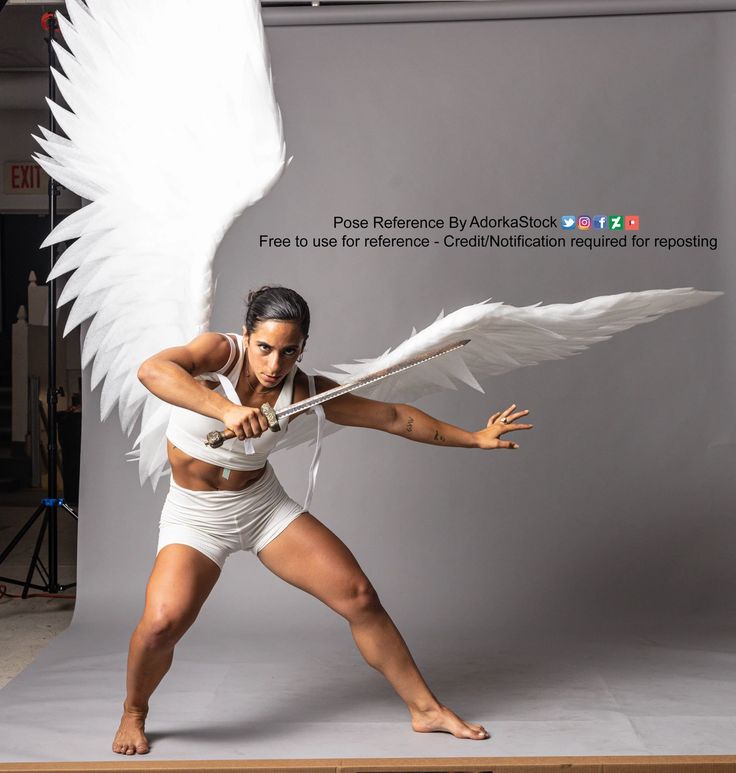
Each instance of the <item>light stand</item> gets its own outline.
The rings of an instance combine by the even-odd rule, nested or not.
[[[0,556],[0,565],[43,513],[43,518],[34,551],[25,581],[0,576],[0,580],[23,586],[22,598],[27,598],[29,587],[54,594],[75,586],[76,582],[62,586],[58,582],[58,552],[57,509],[62,508],[78,521],[77,513],[62,499],[57,496],[57,397],[64,392],[56,383],[56,280],[52,279],[48,284],[49,288],[48,303],[48,378],[47,401],[48,429],[48,468],[47,495]],[[56,84],[51,70],[57,64],[53,44],[58,26],[54,12],[49,12],[42,15],[42,26],[48,33],[47,41],[49,69],[49,98],[53,103],[56,99]],[[50,230],[56,226],[56,199],[59,194],[59,184],[50,177],[48,190]],[[48,571],[44,566],[39,556],[44,536],[48,528]],[[54,268],[56,257],[56,244],[50,246],[50,270]],[[44,586],[30,582],[36,569],[44,580]],[[56,133],[56,122],[53,114],[49,109],[49,129]]]

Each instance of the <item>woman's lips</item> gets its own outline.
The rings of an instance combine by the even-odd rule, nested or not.
[[[270,376],[266,374],[263,374],[263,377],[267,380],[274,382],[280,380],[280,377],[276,376]]]

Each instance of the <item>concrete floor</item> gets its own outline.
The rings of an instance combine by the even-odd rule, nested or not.
[[[68,627],[72,618],[75,602],[74,598],[47,598],[32,589],[26,599],[20,598],[22,586],[0,580],[0,650],[4,654],[0,661],[0,689],[33,662],[52,639]],[[35,510],[46,493],[44,489],[26,489],[20,491],[0,494],[0,550],[4,549]],[[58,520],[58,582],[63,585],[75,582],[76,574],[77,523],[71,516],[60,509]],[[0,576],[23,580],[27,574],[41,522],[40,516],[14,550],[0,566]],[[48,550],[45,536],[41,554],[43,565],[48,568]],[[76,588],[61,591],[60,596],[73,596]],[[44,584],[37,571],[31,581],[37,584]]]

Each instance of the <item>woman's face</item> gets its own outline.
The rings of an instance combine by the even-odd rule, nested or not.
[[[257,323],[250,336],[243,327],[244,338],[250,373],[256,376],[261,385],[268,388],[276,386],[290,371],[302,351],[306,340],[297,322],[274,320],[264,320]]]

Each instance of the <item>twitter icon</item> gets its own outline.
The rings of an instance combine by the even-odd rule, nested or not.
[[[562,229],[569,230],[575,229],[577,220],[575,215],[563,215],[560,219]]]

